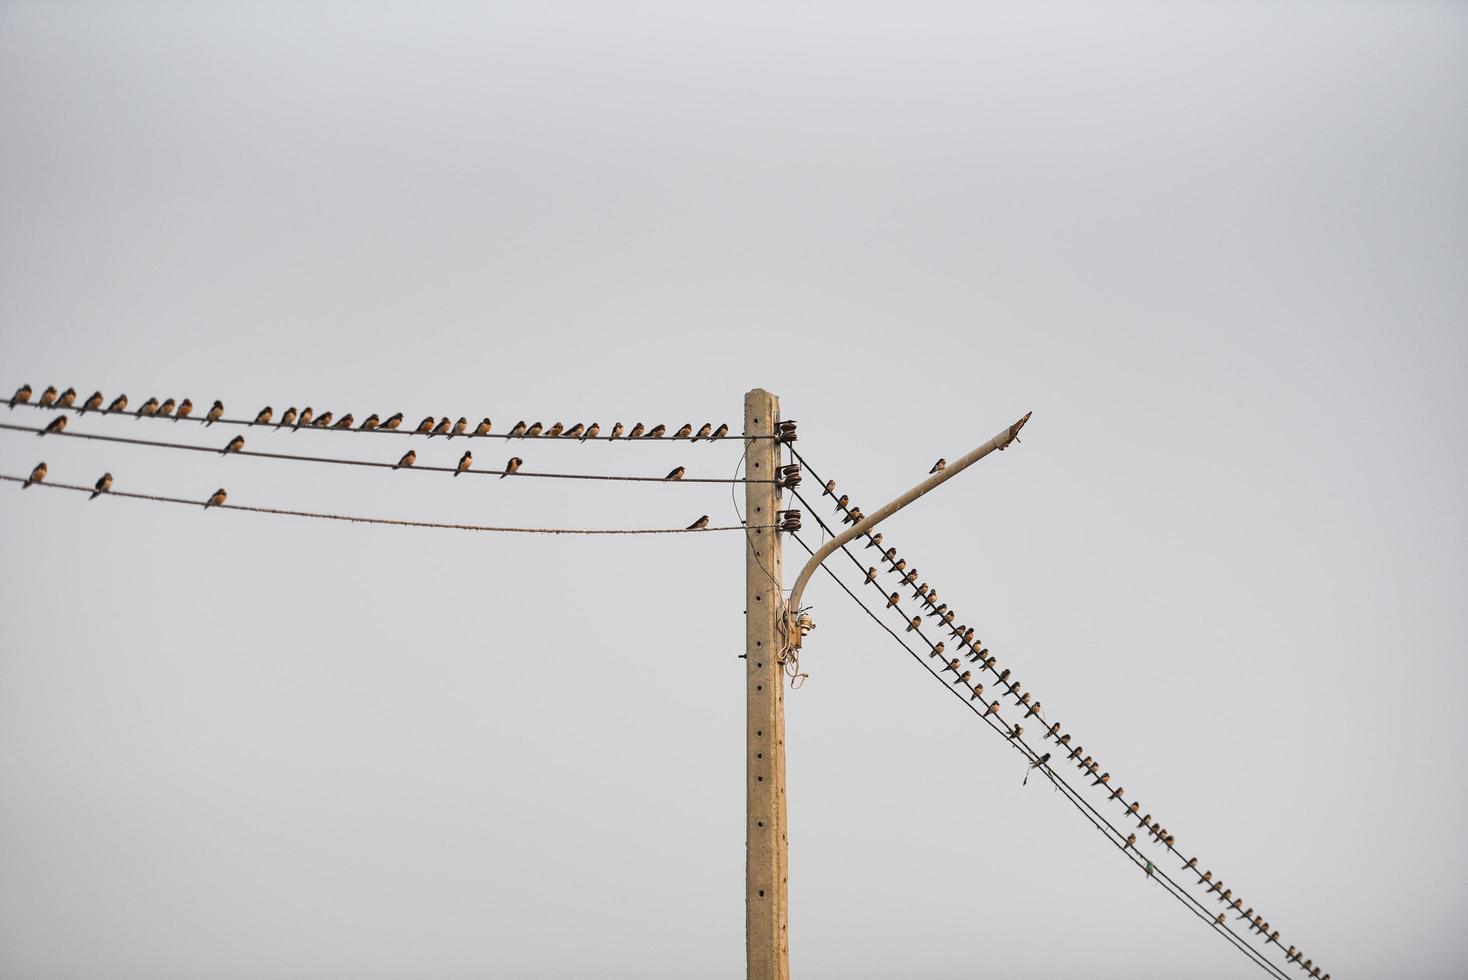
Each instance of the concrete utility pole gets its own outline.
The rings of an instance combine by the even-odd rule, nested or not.
[[[788,953],[786,779],[784,739],[783,666],[779,659],[784,625],[781,548],[778,529],[756,526],[778,524],[779,490],[773,482],[746,483],[746,550],[747,802],[746,853],[746,955],[748,980],[789,980]],[[779,398],[760,388],[746,393],[744,427],[745,436],[774,436],[778,420]],[[746,476],[752,480],[775,480],[779,475],[781,443],[772,438],[746,438]]]

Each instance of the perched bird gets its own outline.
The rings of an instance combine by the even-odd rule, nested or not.
[[[22,489],[27,488],[34,483],[42,482],[45,478],[47,473],[47,463],[41,462],[34,467],[29,476],[22,484]]]
[[[468,425],[468,421],[466,417],[460,417],[454,424],[452,429],[449,434],[449,438],[456,436],[463,435],[467,429]]]
[[[642,422],[636,422],[628,435],[628,439],[635,439],[643,437],[646,428]]]
[[[1137,839],[1135,833],[1133,833],[1128,835],[1126,842],[1126,848],[1135,848],[1136,840]]]
[[[220,506],[224,504],[227,498],[227,491],[223,488],[219,488],[208,499],[203,505],[206,510],[212,506]]]
[[[892,564],[892,571],[898,573],[903,572],[907,566],[907,559],[900,559]]]
[[[490,418],[484,417],[477,425],[473,433],[474,436],[484,436],[490,433],[492,426]]]
[[[431,434],[433,428],[435,423],[435,418],[430,415],[420,422],[414,432],[414,434]]]
[[[868,548],[875,547],[880,548],[883,540],[883,534],[880,532],[874,536],[870,536],[869,543],[866,547]]]
[[[444,415],[441,419],[429,434],[430,438],[434,435],[440,435],[449,433],[452,423],[448,417]]]
[[[1124,787],[1118,787],[1111,792],[1109,799],[1124,798]]]
[[[859,523],[864,519],[864,515],[860,508],[852,508],[842,519],[843,524],[849,523],[854,525]]]
[[[543,430],[543,426],[541,422],[537,421],[528,428],[524,434],[525,437],[533,438],[540,437]]]
[[[56,402],[55,407],[59,409],[71,408],[74,404],[77,397],[76,388],[68,387],[60,396]],[[169,413],[173,408],[173,400],[169,399],[165,404]]]
[[[1133,801],[1127,808],[1127,814],[1130,816],[1135,816],[1139,810],[1141,804],[1137,801]]]
[[[690,438],[693,432],[693,427],[691,423],[684,423],[675,433],[673,438],[677,439]]]
[[[94,490],[89,499],[94,499],[100,495],[109,492],[113,482],[113,477],[110,472],[106,472],[97,480],[94,486]]]
[[[1074,760],[1085,751],[1083,747],[1078,744],[1068,752],[1067,758],[1070,760]]]
[[[231,453],[236,453],[240,451],[244,448],[245,442],[243,435],[237,435],[230,440],[221,452],[221,456]]]
[[[1138,824],[1139,828],[1140,827],[1148,825],[1151,819],[1151,815],[1152,814],[1148,813],[1141,818]]]
[[[940,604],[932,609],[928,614],[929,617],[941,619],[944,614],[948,611],[948,605],[946,602]]]
[[[680,480],[684,477],[685,469],[683,466],[679,466],[671,470],[664,479],[668,481],[675,481]]]
[[[960,684],[965,685],[969,684],[973,674],[969,671],[964,671],[959,676],[954,683],[956,686]]]
[[[409,467],[413,466],[416,460],[416,452],[410,449],[401,457],[398,463],[394,465],[393,469]]]
[[[895,547],[887,549],[883,554],[882,560],[890,564],[895,564],[897,552]]]
[[[708,515],[703,515],[687,527],[686,530],[701,530],[707,528],[710,519]]]
[[[1020,724],[1016,723],[1012,726],[1012,729],[1008,737],[1011,740],[1019,738],[1023,735],[1023,728]]]
[[[930,654],[930,658],[934,658],[940,655],[944,652],[945,646],[944,642],[940,641],[932,647],[932,651]]]
[[[900,596],[898,592],[892,592],[889,597],[885,608],[891,608],[899,603]]]
[[[273,410],[271,406],[266,406],[259,412],[251,424],[260,425],[269,424],[273,416]]]
[[[992,701],[987,707],[985,714],[986,716],[990,714],[997,714],[999,711],[1001,706],[999,701]]]
[[[378,414],[374,413],[363,420],[359,427],[359,431],[372,431],[376,429],[382,424]]]
[[[902,578],[902,585],[911,585],[916,580],[917,572],[915,569],[910,571]]]
[[[382,427],[389,430],[395,430],[399,428],[404,419],[403,413],[399,412],[391,416],[383,422]]]
[[[1219,913],[1215,921],[1217,925],[1225,925],[1225,917],[1224,913]]]
[[[692,441],[696,441],[701,438],[710,438],[713,428],[712,423],[705,422],[692,437]]]
[[[193,402],[189,399],[185,398],[179,404],[174,417],[175,421],[188,418],[191,414],[193,409]],[[97,397],[100,403],[100,392]]]
[[[906,631],[910,632],[919,628],[922,624],[922,617],[919,615],[915,615],[908,624]]]
[[[1211,869],[1203,873],[1200,877],[1198,884],[1204,884],[1212,881],[1212,876]]]
[[[929,471],[930,475],[937,473],[945,469],[947,465],[946,459],[940,457]]]
[[[1027,718],[1033,715],[1041,715],[1042,709],[1041,702],[1037,700],[1032,706],[1030,706],[1025,716]]]
[[[1059,733],[1060,725],[1057,721],[1051,725],[1041,740],[1047,740],[1052,737],[1057,737]]]
[[[514,473],[519,469],[523,462],[522,458],[516,457],[512,457],[507,463],[505,469],[500,478],[503,478]]]
[[[647,436],[649,438],[657,439],[665,436],[667,431],[667,426],[660,423],[648,431]]]
[[[729,433],[729,426],[726,424],[720,424],[714,431],[710,437],[711,440],[722,439]]]
[[[923,582],[915,590],[913,598],[917,600],[927,597],[928,592],[928,583]]]
[[[158,417],[170,417],[176,406],[176,400],[170,397],[164,400],[156,413]],[[75,397],[74,390],[72,390],[72,401]]]
[[[950,671],[957,673],[960,665],[960,661],[956,659],[952,659],[940,673]]]
[[[38,399],[38,406],[43,408],[50,407],[55,403],[57,396],[57,389],[53,386],[48,386]]]
[[[566,438],[580,439],[585,431],[584,425],[578,422],[564,431],[561,437]]]
[[[41,436],[50,433],[57,433],[63,431],[67,423],[67,417],[63,415],[58,415],[40,431],[36,435]]]
[[[525,421],[521,420],[514,426],[508,434],[509,438],[517,438],[524,437],[527,430],[527,426]]]
[[[828,495],[832,496],[834,499],[835,491],[837,485],[834,479],[827,482],[823,490],[823,496]]]
[[[151,397],[136,410],[135,416],[139,418],[144,417],[151,417],[156,414],[160,403],[156,397]]]
[[[96,391],[90,396],[78,411],[79,414],[84,414],[89,410],[100,410],[104,399],[103,395],[100,391]],[[186,416],[188,413],[181,408],[180,411],[180,417]],[[185,400],[185,404],[188,404],[191,410],[192,405]]]
[[[581,441],[597,438],[600,431],[599,423],[593,421],[585,430],[581,437]]]
[[[332,428],[340,430],[350,430],[354,421],[354,417],[350,412],[341,417]]]
[[[984,685],[981,683],[976,683],[973,688],[973,692],[970,700],[972,701],[982,696],[984,689]]]
[[[836,500],[836,510],[839,511],[846,509],[849,502],[849,495],[844,494]]]
[[[335,414],[331,411],[326,411],[318,416],[313,423],[313,427],[320,428],[326,428],[330,426]]]
[[[1233,894],[1231,889],[1227,889],[1218,897],[1217,901],[1223,904],[1227,904],[1232,898]]]
[[[222,401],[215,400],[206,414],[206,427],[211,426],[216,421],[221,418],[225,410]]]
[[[1089,769],[1092,763],[1092,758],[1090,755],[1086,755],[1081,761],[1078,766],[1080,770],[1085,771]]]
[[[625,428],[622,422],[619,421],[614,424],[609,436],[609,440],[615,440],[621,438],[625,430]]]
[[[874,566],[870,566],[867,572],[865,580],[865,584],[869,584],[875,581],[877,577],[877,568]]]
[[[111,402],[106,410],[107,413],[116,413],[125,411],[128,402],[127,395],[121,394]]]
[[[9,407],[12,411],[16,404],[28,404],[32,395],[32,389],[28,382],[19,387],[9,401]]]
[[[472,465],[472,453],[469,451],[465,451],[458,462],[453,476],[456,477],[461,473],[470,469]]]
[[[545,431],[545,436],[549,438],[555,438],[561,436],[564,431],[564,426],[560,421],[556,421],[550,428]]]

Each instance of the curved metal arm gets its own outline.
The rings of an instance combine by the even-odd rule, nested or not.
[[[786,607],[792,614],[800,608],[800,602],[804,589],[817,568],[838,548],[865,533],[880,522],[918,499],[993,451],[1005,449],[1013,441],[1033,413],[1027,413],[1024,417],[976,449],[926,479],[910,490],[818,548],[798,575]]]

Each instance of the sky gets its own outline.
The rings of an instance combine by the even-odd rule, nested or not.
[[[746,390],[774,391],[808,461],[868,512],[1032,410],[1021,445],[984,460],[888,523],[887,537],[1114,778],[1240,896],[1335,977],[1457,977],[1468,954],[1468,842],[1450,826],[1468,800],[1462,698],[1468,579],[1468,14],[1461,3],[132,4],[4,2],[0,15],[0,383],[224,402],[234,416],[270,406],[514,420],[739,423]],[[8,483],[0,497],[0,976],[34,978],[739,977],[743,965],[743,549],[738,532],[640,537],[521,536],[355,525],[84,496]],[[1256,970],[1130,865],[938,684],[822,575],[805,593],[817,625],[801,656],[809,681],[787,696],[791,965],[797,977],[1235,978]],[[117,489],[276,507],[433,521],[557,527],[681,527],[700,515],[737,523],[730,485],[485,479],[221,456],[0,431],[0,473],[88,484],[107,469]],[[724,444],[517,445],[528,470],[733,477],[740,447]],[[250,431],[248,448],[348,458],[395,458],[399,437]],[[234,429],[90,416],[69,429],[221,446]],[[423,444],[419,462],[452,466],[460,444]],[[487,440],[475,468],[502,467],[505,444]],[[34,426],[45,414],[16,408],[0,421]]]

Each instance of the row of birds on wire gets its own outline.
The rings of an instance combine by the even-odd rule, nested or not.
[[[273,407],[265,406],[248,424],[295,430],[305,428],[364,431],[400,429],[405,419],[401,411],[385,418],[373,413],[358,423],[350,412],[337,417],[332,411],[317,413],[309,406],[299,410],[290,406],[276,421]],[[108,402],[99,390],[78,404],[76,388],[69,388],[59,394],[54,385],[45,389],[33,404],[31,385],[23,384],[9,400],[9,408],[24,404],[39,408],[71,409],[81,414],[92,411],[102,414],[125,414],[130,401],[124,393]],[[729,436],[730,425],[707,422],[696,428],[689,422],[673,430],[661,423],[650,426],[638,421],[629,428],[619,420],[608,430],[607,440],[629,439],[720,440]],[[506,438],[557,438],[581,441],[599,438],[603,429],[598,422],[566,424],[558,421],[548,427],[539,421],[531,423],[521,420],[507,432]],[[427,436],[482,437],[492,434],[492,421],[486,416],[474,425],[465,417],[457,418],[427,416],[410,432]],[[195,408],[191,400],[151,397],[131,413],[135,417],[171,418],[176,421],[190,419]],[[216,399],[201,418],[207,426],[224,419],[225,406]]]
[[[920,631],[925,619],[936,619],[938,631],[946,631],[945,639],[931,643],[930,659],[943,657],[951,640],[962,657],[948,659],[937,675],[954,674],[952,684],[970,690],[970,702],[985,698],[985,685],[974,676],[987,670],[996,680],[991,695],[1003,691],[1002,698],[988,701],[980,714],[993,717],[1007,731],[1010,741],[1023,737],[1023,723],[1034,716],[1043,726],[1043,741],[1055,740],[1055,748],[1035,758],[1028,768],[1047,770],[1058,752],[1091,780],[1091,787],[1099,787],[1124,808],[1125,816],[1138,819],[1138,829],[1182,861],[1174,835],[1149,813],[1139,816],[1141,803],[1126,800],[1124,787],[1112,785],[1112,776],[1067,733],[1062,733],[1060,723],[1046,720],[1041,702],[1022,688],[1010,668],[998,669],[997,659],[984,647],[974,627],[957,621],[958,612],[946,601],[940,602],[938,590],[919,580],[918,572],[892,546],[884,549],[883,533],[867,534],[866,550],[877,549],[880,558],[866,570],[865,582],[887,592],[877,581],[881,572],[900,575],[899,589],[913,587],[912,597],[921,609],[908,620],[906,632]],[[1199,882],[1227,908],[1216,916],[1216,925],[1225,925],[1227,912],[1236,913],[1236,919],[1247,921],[1249,930],[1284,949],[1287,960],[1319,980],[1330,978],[1293,946],[1280,943],[1280,933],[1209,870],[1199,871],[1196,856],[1185,859],[1182,868],[1199,876]],[[843,523],[858,524],[863,515],[846,494],[837,495],[836,481],[827,481],[821,495],[833,497]],[[1019,720],[1007,725],[1000,716],[1002,700],[1013,697],[1015,707],[1025,712]],[[893,590],[887,597],[885,609],[901,608],[902,592]],[[1136,850],[1138,836],[1134,831],[1126,837],[1125,848]],[[939,472],[947,463],[940,458],[930,472]],[[1154,866],[1146,860],[1146,874],[1151,877]]]

